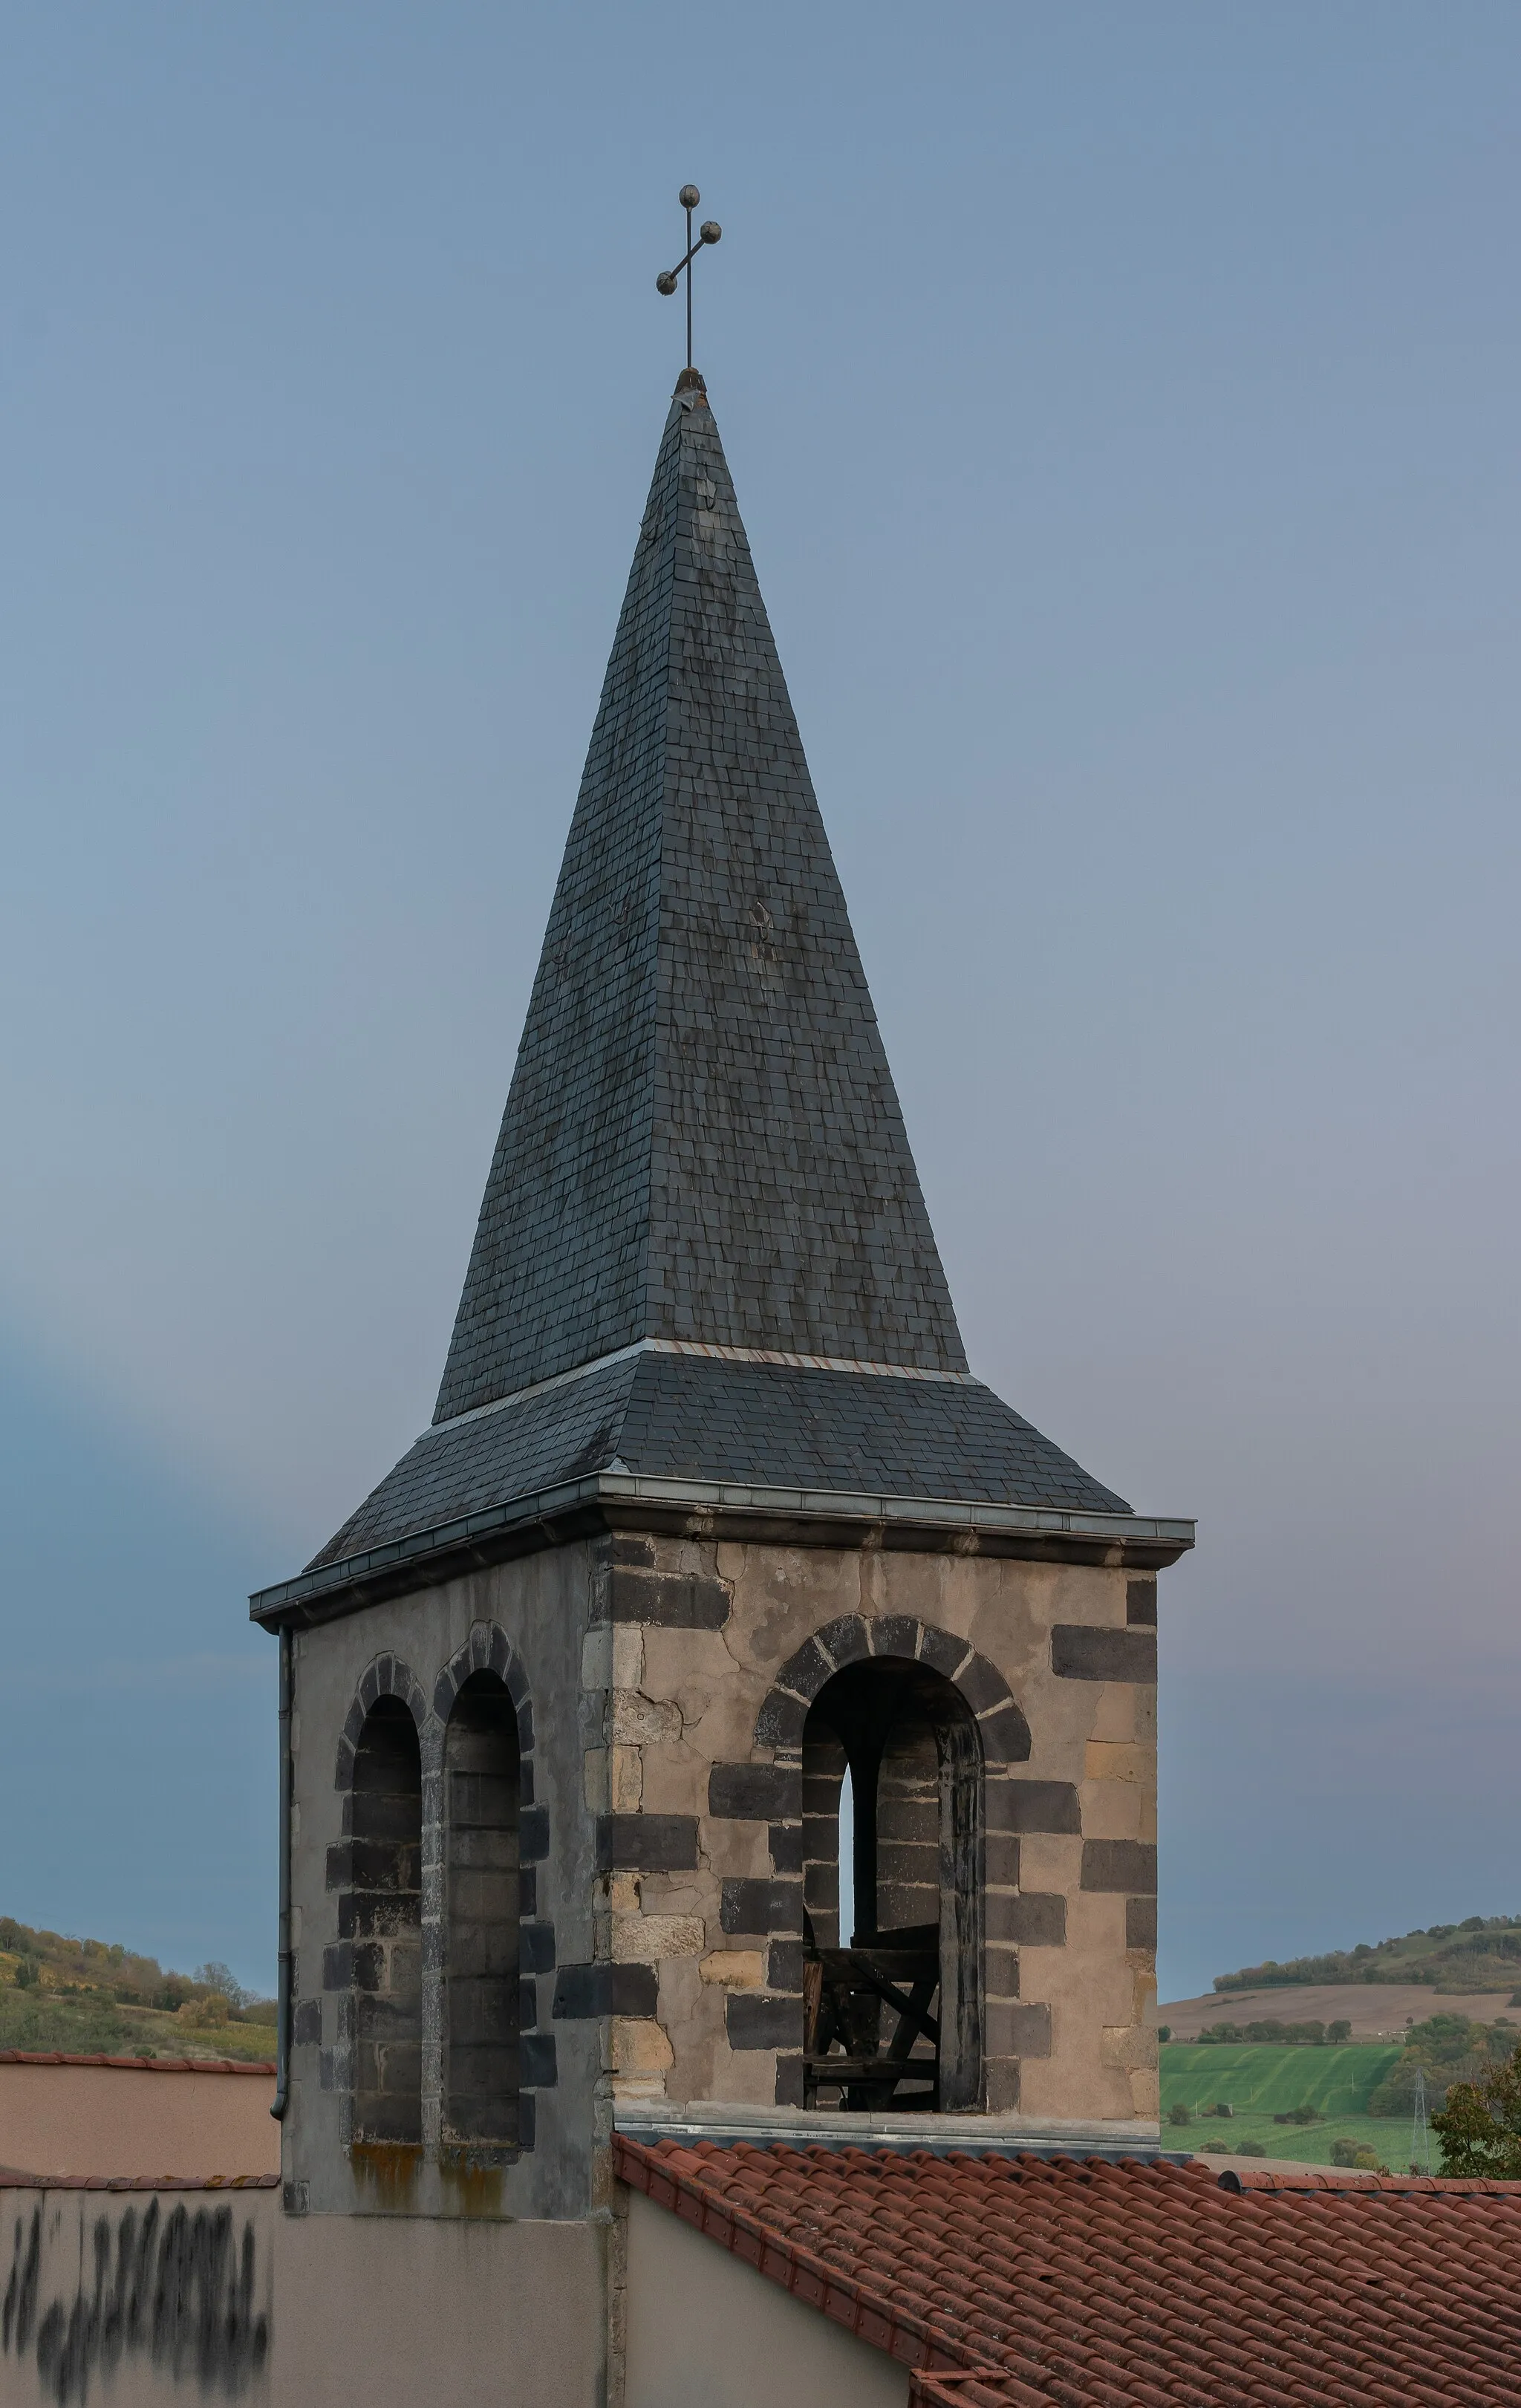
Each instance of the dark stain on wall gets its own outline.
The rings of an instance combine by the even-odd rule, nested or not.
[[[93,2374],[108,2379],[125,2359],[147,2358],[175,2380],[193,2380],[203,2393],[237,2397],[265,2365],[269,2346],[269,2316],[253,2306],[257,2275],[255,2234],[250,2219],[237,2239],[230,2205],[189,2209],[180,2201],[164,2214],[155,2198],[143,2212],[128,2204],[113,2230],[111,2217],[102,2213],[85,2231],[77,2294],[41,2302],[42,2205],[16,2219],[11,2269],[0,2315],[0,2350],[21,2361],[35,2350],[41,2392],[64,2407],[87,2401]]]

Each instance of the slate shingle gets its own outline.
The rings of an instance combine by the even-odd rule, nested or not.
[[[439,1422],[650,1336],[963,1370],[962,1343],[717,430],[704,393],[689,389],[671,404],[623,607],[437,1407]]]
[[[653,1477],[1056,1508],[1085,1512],[1129,1513],[1128,1503],[1097,1482],[980,1382],[914,1380],[646,1352],[423,1437],[318,1557],[312,1570],[612,1466]]]

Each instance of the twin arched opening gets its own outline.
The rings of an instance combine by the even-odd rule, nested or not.
[[[517,1702],[502,1666],[473,1663],[468,1649],[440,1678],[435,1707],[445,1706],[440,1754],[429,1751],[442,1779],[424,1778],[423,1698],[402,1667],[391,1665],[387,1688],[367,1673],[340,1753],[339,1777],[350,1786],[350,1887],[339,1902],[339,1936],[351,1942],[352,2131],[358,2144],[421,2145],[425,2086],[424,1927],[437,1930],[439,1943],[426,1953],[437,1972],[438,2133],[444,2147],[515,2148],[520,2139],[520,1827],[524,1779]],[[424,1848],[424,1799],[435,1795],[437,1826]]]

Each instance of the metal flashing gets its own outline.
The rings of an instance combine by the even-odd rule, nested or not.
[[[409,1565],[422,1575],[429,1562],[474,1547],[485,1562],[487,1542],[513,1531],[538,1531],[545,1546],[577,1534],[570,1526],[592,1512],[585,1528],[599,1526],[595,1509],[669,1509],[688,1526],[723,1521],[793,1526],[806,1544],[809,1526],[922,1534],[927,1539],[1039,1538],[1055,1544],[1143,1545],[1169,1562],[1194,1544],[1194,1520],[862,1493],[764,1487],[732,1481],[678,1480],[604,1470],[315,1569],[251,1595],[251,1618],[273,1625],[293,1609],[331,1599]],[[820,1533],[813,1543],[850,1543]]]

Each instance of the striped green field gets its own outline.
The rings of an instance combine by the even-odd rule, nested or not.
[[[1369,2148],[1394,2171],[1407,2169],[1412,2145],[1410,2119],[1373,2118],[1366,2112],[1369,2096],[1400,2055],[1396,2046],[1354,2043],[1337,2046],[1204,2045],[1164,2043],[1159,2051],[1165,2143],[1201,2151],[1211,2143],[1237,2152],[1243,2142],[1258,2143],[1270,2157],[1308,2164],[1329,2164],[1333,2141],[1345,2140]],[[1322,2120],[1313,2124],[1277,2124],[1273,2115],[1302,2106],[1314,2107]],[[1180,2102],[1192,2110],[1188,2126],[1169,2126],[1168,2110]],[[1222,2101],[1232,2106],[1232,2117],[1217,2119],[1210,2111]],[[1432,2168],[1440,2161],[1433,2143]]]
[[[1369,2096],[1399,2057],[1399,2046],[1361,2043],[1333,2046],[1206,2045],[1168,2042],[1160,2050],[1163,2113],[1179,2100],[1196,2110],[1221,2101],[1267,2115],[1312,2105],[1323,2114],[1366,2114]]]

